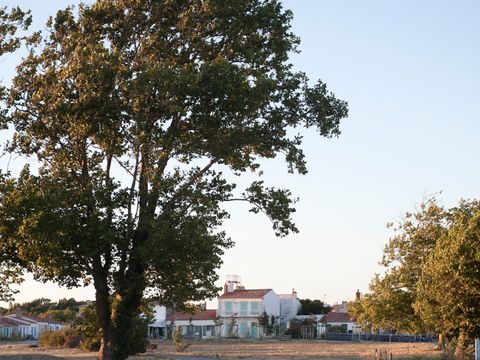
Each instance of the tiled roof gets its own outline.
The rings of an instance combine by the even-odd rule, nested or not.
[[[174,312],[168,315],[166,320],[168,321],[177,320],[215,320],[217,315],[215,310],[202,310],[196,312],[192,314],[190,313]]]
[[[240,290],[235,290],[232,292],[227,292],[218,297],[221,299],[230,298],[231,298],[238,299],[236,298],[249,299],[253,299],[262,298],[269,292],[273,290],[271,289],[242,289]]]
[[[12,326],[25,325],[25,323],[23,322],[15,321],[17,320],[5,317],[0,317],[0,325]]]
[[[28,314],[22,314],[19,316],[16,314],[10,314],[6,316],[11,319],[14,319],[26,322],[34,323],[43,322],[41,323],[57,324],[61,324],[60,322],[56,321],[50,319],[37,316]]]
[[[323,317],[321,321],[325,323],[339,323],[354,322],[354,321],[352,317],[349,313],[339,312],[331,312],[329,313]]]

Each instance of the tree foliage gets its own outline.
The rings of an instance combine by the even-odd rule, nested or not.
[[[49,299],[45,298],[39,298],[28,302],[11,304],[8,311],[11,313],[18,311],[29,314],[52,319],[60,322],[69,323],[75,319],[81,306],[85,305],[86,301],[77,301],[73,298],[67,299],[61,299],[57,302],[53,302]]]
[[[26,156],[35,156],[39,163],[38,172],[25,167],[19,175],[3,174],[0,183],[0,230],[2,256],[18,255],[10,259],[41,281],[51,280],[71,288],[93,282],[96,290],[96,310],[103,336],[101,354],[105,358],[125,359],[129,354],[129,335],[142,298],[146,294],[178,308],[187,303],[216,295],[216,272],[224,250],[234,244],[219,228],[229,215],[221,205],[229,200],[251,203],[251,212],[267,214],[277,236],[285,236],[297,230],[291,218],[296,200],[288,190],[269,187],[261,178],[261,159],[285,158],[289,172],[307,173],[299,128],[315,128],[321,136],[329,138],[339,135],[339,121],[347,115],[347,105],[332,94],[321,81],[311,87],[305,74],[293,71],[287,55],[297,50],[299,40],[290,30],[291,12],[284,10],[277,0],[242,0],[233,2],[216,0],[147,1],[99,0],[93,4],[80,6],[77,14],[71,7],[60,11],[47,23],[47,35],[29,37],[30,51],[19,66],[8,95],[8,123],[15,131],[8,150]],[[254,178],[250,186],[239,188],[235,177],[247,173]]]
[[[18,7],[14,8],[9,11],[6,7],[0,7],[0,59],[5,54],[13,52],[19,48],[23,38],[16,33],[20,30],[27,30],[31,22],[31,17],[28,12],[24,12]],[[15,254],[2,251],[3,246],[0,240],[0,301],[8,301],[12,300],[12,295],[16,292],[10,285],[21,283],[22,279],[22,274],[21,267],[17,265]],[[0,84],[0,130],[6,127],[6,117],[7,111],[2,105],[6,98],[6,88]],[[0,187],[3,179],[0,171]],[[2,192],[0,188],[0,196]]]
[[[475,200],[470,201],[462,200],[457,207],[447,209],[441,207],[433,197],[421,205],[417,213],[407,214],[402,222],[396,227],[397,233],[386,246],[382,263],[388,268],[384,275],[376,275],[370,285],[370,293],[366,294],[362,299],[351,304],[350,310],[357,320],[364,328],[383,329],[388,328],[403,332],[417,333],[429,330],[452,337],[458,337],[460,346],[464,347],[465,343],[480,335],[480,298],[478,293],[480,277],[480,203]]]
[[[418,283],[417,297],[414,305],[415,309],[428,325],[437,331],[457,338],[458,342],[457,352],[462,353],[467,343],[480,336],[480,201],[461,201],[459,206],[450,210],[450,221],[448,232],[439,238],[436,247],[426,260],[423,269],[422,275]]]
[[[321,300],[316,299],[310,300],[312,299],[299,299],[300,303],[301,303],[301,307],[298,312],[298,315],[322,314],[325,314],[329,312],[331,308],[330,306],[324,304]]]

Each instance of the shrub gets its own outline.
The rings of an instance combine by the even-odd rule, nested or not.
[[[60,347],[64,346],[65,342],[65,334],[61,331],[45,331],[40,335],[39,340],[39,345],[42,347],[50,348],[55,347]]]
[[[65,341],[64,346],[68,348],[75,348],[79,347],[80,343],[80,337],[71,329],[67,329],[65,330],[64,331],[65,337]]]
[[[46,331],[41,334],[39,338],[39,345],[46,348],[63,347],[73,348],[78,346],[80,342],[80,338],[70,329],[66,329],[59,331]]]
[[[177,326],[173,334],[173,341],[177,352],[183,352],[192,344],[190,343],[185,343],[183,340],[182,328],[179,326]]]
[[[102,332],[99,326],[98,320],[95,309],[95,305],[92,303],[82,309],[81,316],[75,319],[72,324],[72,328],[74,332],[80,340],[80,348],[89,351],[97,351],[100,349],[102,337]],[[137,316],[132,321],[129,331],[129,341],[125,345],[127,353],[130,354],[144,353],[146,351],[148,344],[147,336],[148,328],[148,320]]]

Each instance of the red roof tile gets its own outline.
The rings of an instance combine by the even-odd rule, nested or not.
[[[321,321],[325,323],[339,323],[354,322],[353,318],[349,313],[335,312],[331,312],[329,313],[323,317]]]
[[[11,319],[6,317],[0,317],[0,324],[4,325],[11,326],[25,325],[25,323],[23,322],[16,321],[15,319]]]
[[[262,298],[269,292],[273,290],[271,289],[243,289],[239,290],[235,290],[232,292],[227,292],[218,297],[222,299],[228,298],[232,298],[253,299]]]
[[[6,315],[11,319],[15,319],[23,321],[32,322],[40,322],[52,324],[61,324],[60,322],[56,321],[50,319],[37,316],[28,314],[20,314],[19,318],[17,314],[9,314],[11,315]]]
[[[190,313],[174,312],[168,315],[166,319],[167,321],[178,320],[215,320],[217,316],[216,314],[217,310],[201,310],[203,311],[198,311],[192,314]]]

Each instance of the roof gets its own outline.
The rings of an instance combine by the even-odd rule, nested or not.
[[[9,326],[13,326],[24,325],[24,322],[20,322],[14,319],[9,318],[5,317],[0,317],[0,325]]]
[[[218,310],[215,309],[211,310],[201,310],[196,312],[192,314],[193,313],[174,312],[168,315],[167,318],[168,321],[174,320],[216,320],[217,314],[216,315],[217,311]]]
[[[5,317],[7,317],[11,319],[19,320],[21,321],[33,323],[40,323],[38,322],[53,324],[57,324],[61,325],[61,323],[50,319],[37,316],[28,314],[10,314]]]
[[[269,292],[273,290],[271,289],[242,289],[238,290],[238,289],[231,292],[227,292],[218,297],[221,299],[232,298],[239,299],[237,298],[248,299],[253,299],[262,298]]]
[[[325,323],[339,323],[354,322],[353,318],[349,313],[341,312],[330,312],[323,317],[321,321]]]

